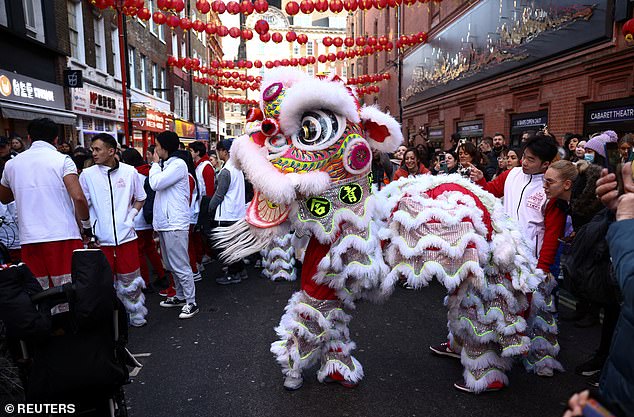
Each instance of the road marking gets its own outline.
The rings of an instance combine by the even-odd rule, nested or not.
[[[131,355],[135,357],[147,357],[151,356],[151,353],[137,353],[139,354],[135,354]]]

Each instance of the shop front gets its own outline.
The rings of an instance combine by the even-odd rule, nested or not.
[[[71,126],[75,125],[76,116],[65,108],[64,93],[62,86],[11,72],[0,70],[0,126],[2,134],[8,136],[16,134],[26,139],[28,123],[34,119],[46,117],[60,125]],[[68,140],[61,132],[59,137]]]
[[[536,132],[544,128],[548,123],[548,112],[545,110],[535,112],[515,114],[511,115],[511,127],[510,142],[511,146],[519,146],[521,143],[522,135],[526,132]]]
[[[613,130],[621,137],[628,133],[634,133],[634,98],[628,98],[626,99],[602,102],[588,104],[585,106],[584,129],[584,135],[590,135],[607,130]]]
[[[435,126],[433,127],[428,127],[427,132],[427,138],[430,145],[430,149],[437,150],[444,150],[444,126]]]
[[[200,125],[196,125],[196,140],[204,142],[208,149],[209,146],[210,134],[209,128]]]
[[[174,130],[179,137],[181,142],[187,147],[187,144],[196,140],[197,131],[196,130],[196,126],[192,123],[179,119],[175,119],[174,124]]]
[[[156,140],[156,135],[166,130],[173,130],[173,120],[170,115],[151,108],[140,105],[133,105],[130,110],[130,114],[132,122],[133,133],[132,138],[132,146],[138,150],[144,156],[149,145],[155,144]]]
[[[461,139],[473,142],[476,145],[478,145],[482,139],[484,130],[483,129],[483,120],[475,120],[469,121],[457,122],[456,127],[456,131],[460,136]]]
[[[122,95],[118,93],[99,87],[88,84],[85,84],[83,88],[75,88],[71,89],[71,104],[73,112],[78,115],[77,121],[78,141],[81,146],[89,146],[91,139],[96,135],[102,133],[106,133],[111,135],[116,138],[123,133],[123,123],[124,119]]]

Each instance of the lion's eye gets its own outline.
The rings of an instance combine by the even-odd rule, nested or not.
[[[335,114],[328,110],[318,110],[307,112],[303,114],[300,129],[295,136],[300,144],[310,146],[314,146],[322,144],[331,140],[339,133],[339,121]]]

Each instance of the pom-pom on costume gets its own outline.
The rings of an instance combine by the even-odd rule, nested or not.
[[[534,268],[535,262],[512,222],[505,217],[501,206],[492,195],[459,176],[421,176],[392,183],[377,194],[371,194],[368,175],[371,169],[372,151],[391,152],[403,141],[400,127],[393,118],[373,107],[361,107],[353,91],[337,78],[316,79],[293,69],[271,70],[262,80],[261,117],[248,119],[247,134],[234,142],[231,156],[253,184],[255,193],[244,220],[217,233],[216,238],[229,262],[265,248],[274,237],[287,234],[291,228],[301,235],[310,237],[303,261],[300,290],[292,296],[276,329],[279,339],[270,346],[285,375],[285,388],[294,389],[301,387],[304,370],[319,362],[317,377],[321,381],[336,381],[345,386],[353,386],[363,378],[363,367],[351,354],[355,347],[349,333],[350,312],[356,299],[382,300],[391,292],[395,282],[403,277],[415,287],[426,285],[434,276],[447,287],[450,337],[461,350],[466,382],[474,391],[482,391],[491,380],[507,383],[504,371],[510,368],[510,357],[528,352],[530,339],[524,335],[526,323],[520,313],[528,307],[526,294],[535,290],[542,280]]]

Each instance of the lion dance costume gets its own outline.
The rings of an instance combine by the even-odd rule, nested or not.
[[[393,152],[402,141],[400,126],[393,118],[374,107],[360,106],[354,92],[338,78],[311,78],[301,71],[282,69],[271,71],[264,77],[260,109],[250,113],[247,134],[233,143],[231,156],[253,184],[255,193],[244,220],[217,233],[216,238],[230,262],[267,247],[275,237],[294,231],[310,238],[304,257],[300,290],[291,297],[276,331],[279,338],[270,347],[282,369],[286,389],[297,389],[303,384],[303,371],[319,363],[317,377],[320,382],[334,381],[346,386],[355,386],[363,377],[363,367],[352,354],[355,347],[348,328],[355,300],[362,298],[379,301],[389,295],[397,280],[404,278],[416,287],[426,285],[434,276],[447,287],[448,327],[455,346],[462,348],[465,382],[476,392],[483,391],[492,380],[507,384],[505,373],[513,356],[527,354],[531,344],[526,322],[521,314],[528,306],[527,294],[534,292],[542,280],[534,268],[535,262],[512,222],[504,217],[501,205],[491,195],[459,176],[425,176],[401,180],[390,185],[377,194],[371,194],[369,173],[371,169],[372,151]],[[541,345],[540,356],[531,363],[555,364],[553,351]]]

